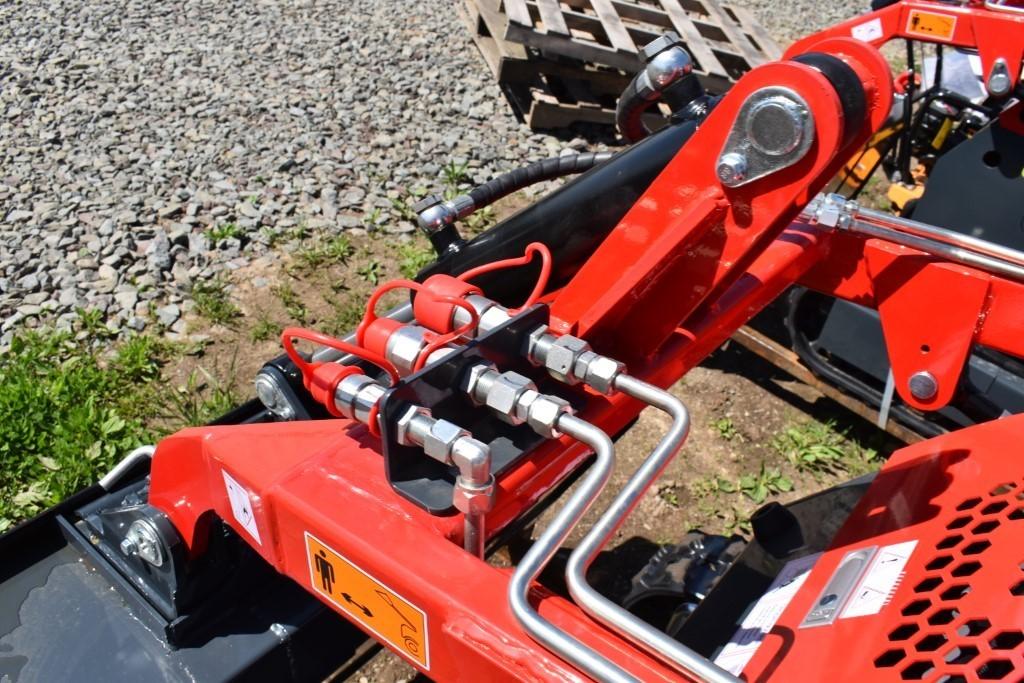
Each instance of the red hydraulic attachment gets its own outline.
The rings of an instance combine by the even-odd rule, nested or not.
[[[891,76],[883,58],[870,45],[845,37],[803,40],[787,61],[761,66],[743,76],[564,289],[545,296],[551,307],[550,334],[583,336],[597,350],[629,361],[631,375],[664,388],[699,362],[794,281],[883,309],[890,351],[913,359],[900,362],[910,374],[929,367],[943,387],[963,344],[978,340],[1011,352],[1021,353],[1020,317],[1014,310],[1024,293],[1017,280],[956,263],[915,246],[846,229],[854,220],[832,222],[825,208],[800,217],[801,212],[855,150],[881,125],[892,104]],[[433,515],[392,491],[385,475],[377,426],[355,403],[340,412],[350,418],[296,423],[189,429],[164,440],[153,455],[150,503],[164,510],[194,554],[203,552],[205,525],[214,515],[224,520],[277,570],[285,574],[438,681],[585,680],[583,663],[571,663],[530,637],[505,599],[515,570],[489,565],[463,549],[469,514]],[[451,279],[401,284],[417,290],[416,326],[384,322],[369,305],[359,355],[402,376],[490,324],[488,311],[476,307],[485,296],[468,282]],[[535,586],[530,599],[541,620],[606,663],[619,681],[697,679],[693,671],[594,622],[573,602]],[[488,538],[526,514],[588,458],[591,448],[556,430],[528,457],[501,474],[486,510]],[[860,518],[888,520],[862,531],[846,530],[819,563],[822,576],[834,565],[836,552],[875,533],[911,527],[922,548],[948,523],[926,501],[889,488]],[[963,475],[972,487],[999,477],[989,458],[958,457],[971,432],[900,481],[935,491],[934,478],[956,463],[946,491]],[[587,408],[578,416],[607,434],[619,433],[642,405],[612,385],[602,392],[586,381]],[[795,139],[782,148],[751,148],[741,133],[768,102],[798,122]],[[915,330],[900,315],[921,326],[901,288],[910,281],[914,292],[937,285],[963,291],[932,313],[952,322]],[[904,669],[879,667],[874,650],[880,627],[861,619],[867,630],[859,641],[871,650],[865,657],[844,657],[842,674],[861,679]],[[784,646],[758,653],[747,671],[763,679],[788,666],[778,680],[805,679]],[[334,369],[308,368],[307,380],[328,403],[343,383],[365,380]],[[806,635],[788,618],[779,623],[782,644],[803,654]],[[1024,432],[1018,420],[985,427],[987,439],[1008,441]],[[911,645],[895,645],[909,662],[919,659],[937,664],[946,652],[910,659]],[[942,351],[957,325],[966,337],[952,352]],[[699,676],[731,680],[723,671],[707,664]],[[795,614],[807,601],[794,600],[785,615]],[[922,449],[895,460],[913,463]],[[807,586],[819,586],[816,567]]]

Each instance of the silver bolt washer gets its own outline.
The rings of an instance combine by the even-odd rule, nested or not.
[[[911,395],[916,399],[920,401],[926,401],[935,397],[938,391],[938,384],[936,379],[929,371],[920,371],[915,373],[909,378],[908,385]]]
[[[808,121],[808,110],[800,103],[782,94],[777,94],[756,102],[747,113],[744,125],[751,146],[768,156],[781,156],[792,152],[797,149],[803,139]]]
[[[122,553],[129,541],[134,547],[134,553],[127,554],[137,554],[141,559],[154,566],[159,567],[164,563],[164,556],[163,547],[157,530],[154,524],[148,519],[137,519],[131,524],[121,545]]]
[[[726,186],[734,186],[739,184],[746,178],[747,168],[747,159],[743,154],[732,152],[723,155],[719,160],[716,169],[716,173],[719,180]]]
[[[986,82],[986,87],[990,95],[1001,97],[1010,93],[1012,81],[1005,58],[997,58],[994,63]]]

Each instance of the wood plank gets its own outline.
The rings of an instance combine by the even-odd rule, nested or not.
[[[631,55],[618,52],[608,47],[589,41],[571,40],[525,28],[510,21],[506,30],[505,39],[520,43],[553,53],[580,60],[617,68],[633,73],[641,66],[638,54]]]
[[[506,15],[508,16],[509,22],[523,26],[533,27],[533,23],[526,5],[525,0],[503,0]]]
[[[742,30],[751,34],[757,42],[764,56],[765,61],[776,61],[782,56],[782,50],[776,41],[770,36],[761,23],[756,20],[750,11],[743,7],[731,5],[730,9],[740,20]]]
[[[739,28],[737,24],[731,19],[721,5],[715,0],[701,0],[707,9],[716,20],[721,29],[725,32],[734,48],[740,52],[752,67],[765,61],[763,56],[756,50],[747,37]]]
[[[872,408],[819,379],[808,369],[803,364],[796,354],[757,331],[745,326],[732,335],[732,340],[789,374],[796,379],[814,388],[830,399],[848,409],[873,424],[877,421],[877,412]],[[924,440],[922,436],[889,418],[884,431],[908,444]]]
[[[711,50],[688,15],[679,4],[678,0],[659,0],[661,6],[668,15],[673,25],[685,43],[688,50],[698,64],[701,71],[717,74],[727,74],[726,70]]]
[[[627,32],[617,12],[609,0],[591,0],[592,8],[597,15],[611,45],[616,50],[629,53],[635,53],[639,50]]]
[[[536,0],[545,32],[550,34],[561,35],[568,37],[570,34],[557,0]]]

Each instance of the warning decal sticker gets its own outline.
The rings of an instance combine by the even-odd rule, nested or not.
[[[226,470],[221,470],[233,515],[238,523],[253,537],[257,544],[262,545],[262,543],[253,510],[252,499],[249,491],[228,474]]]
[[[404,654],[425,669],[429,670],[429,653],[426,614],[422,611],[306,531],[305,536],[311,583],[313,589],[398,652]]]
[[[909,15],[906,30],[908,35],[934,39],[949,40],[953,37],[957,20],[955,16],[917,10],[912,10]]]
[[[877,614],[888,603],[903,577],[904,569],[917,543],[916,539],[906,542],[885,546],[879,549],[872,559],[871,564],[861,578],[839,617],[841,619]]]

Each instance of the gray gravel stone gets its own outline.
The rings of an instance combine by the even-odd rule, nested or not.
[[[17,308],[52,303],[51,317],[61,320],[80,307],[98,308],[133,330],[143,329],[150,301],[159,307],[168,328],[181,318],[178,305],[192,280],[235,268],[251,257],[280,258],[288,244],[271,247],[258,235],[262,227],[283,231],[300,224],[329,231],[378,229],[383,235],[414,229],[398,217],[391,203],[411,190],[438,191],[448,163],[466,164],[473,183],[564,150],[603,149],[571,134],[558,137],[532,132],[516,120],[470,38],[454,17],[455,1],[411,4],[402,0],[300,0],[159,3],[155,0],[69,0],[59,3],[0,3],[0,312],[4,332],[24,321]],[[853,13],[849,4],[796,0],[783,11],[770,0],[742,0],[784,41]],[[212,243],[205,231],[231,222],[246,232],[246,239]],[[138,289],[136,296],[121,288],[128,282]]]

